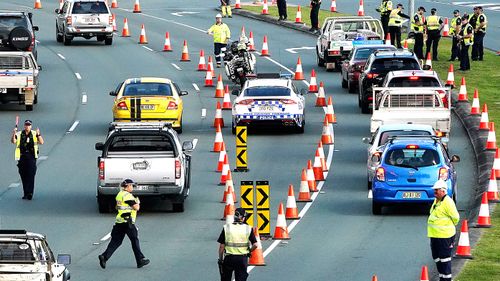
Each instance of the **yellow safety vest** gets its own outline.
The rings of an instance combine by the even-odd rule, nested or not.
[[[117,216],[116,217],[116,223],[124,223],[128,221],[122,216],[125,214],[130,213],[130,215],[132,219],[132,223],[136,223],[135,222],[137,214],[137,211],[132,208],[132,206],[128,206],[130,205],[125,202],[132,200],[136,201],[136,198],[130,193],[124,190],[121,190],[117,195],[115,198],[116,202],[116,208],[118,212]]]
[[[423,33],[424,29],[423,22],[423,17],[419,14],[417,13],[414,15],[418,16],[419,20],[419,25],[416,24],[414,17],[412,18],[411,25],[411,30],[417,33]]]
[[[474,41],[474,33],[473,31],[470,35],[472,36],[469,38],[463,38],[463,41],[466,46],[468,46],[473,45]],[[467,30],[470,26],[472,29],[472,27],[468,22],[467,24],[460,32],[462,36],[465,36],[469,34],[467,34]]]
[[[392,26],[401,27],[402,25],[402,17],[397,14],[401,11],[399,9],[395,9],[391,11],[389,18],[388,26]]]
[[[428,219],[428,237],[433,238],[449,238],[455,235],[456,231],[455,226],[458,224],[460,217],[454,202],[450,197],[446,195],[440,202],[436,197],[430,211],[430,215]]]
[[[227,24],[223,23],[219,25],[215,24],[210,27],[208,31],[213,33],[213,39],[214,43],[226,43],[227,39],[231,38],[230,37],[230,30]]]
[[[480,29],[481,31],[485,33],[486,32],[487,24],[487,19],[486,15],[482,13],[482,14],[479,15],[476,20],[476,28],[480,26],[480,21],[479,17],[482,15],[484,18],[484,23],[485,23],[484,27]]]
[[[387,14],[389,11],[389,14],[392,10],[392,1],[382,1],[379,8],[381,14]]]
[[[16,133],[16,143],[15,156],[15,160],[20,160],[21,153],[20,149],[21,135],[22,131]],[[34,154],[36,160],[38,157],[38,139],[36,135],[36,131],[32,130],[30,131],[31,133],[33,138],[34,146]]]
[[[440,17],[435,15],[432,15],[427,17],[427,29],[430,30],[438,30],[440,27],[439,21]]]
[[[249,253],[249,236],[252,230],[250,226],[246,224],[224,224],[225,242],[225,250],[226,254],[233,255],[245,255]]]
[[[450,35],[456,35],[457,25],[457,20],[461,17],[455,17],[451,19],[450,28]]]

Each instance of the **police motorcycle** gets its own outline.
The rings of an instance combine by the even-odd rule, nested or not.
[[[240,40],[229,43],[227,47],[222,49],[224,52],[224,56],[225,68],[226,76],[232,81],[239,84],[243,87],[244,84],[247,79],[247,76],[255,76],[255,69],[256,59],[254,55],[248,51],[248,39],[245,37],[240,37]]]

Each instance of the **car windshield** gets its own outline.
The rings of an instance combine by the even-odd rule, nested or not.
[[[12,242],[0,242],[0,262],[8,262],[31,261],[35,261],[35,257],[31,248],[29,244],[24,242]]]
[[[21,16],[0,16],[0,28],[10,28],[20,26],[28,28],[27,23],[27,22],[25,18]]]
[[[381,59],[376,59],[373,63],[371,67],[371,71],[377,73],[386,73],[390,71],[403,70],[420,70],[420,65],[415,59],[411,58],[379,58]]]
[[[124,135],[113,138],[108,148],[108,152],[134,152],[138,151],[142,152],[149,151],[154,152],[152,151],[170,152],[174,150],[172,143],[169,137],[160,135]]]
[[[355,59],[358,60],[367,60],[370,55],[376,51],[381,51],[379,50],[386,51],[394,50],[391,48],[366,48],[362,49],[358,49],[355,55]]]
[[[124,93],[123,96],[138,96],[136,95],[143,96],[172,96],[172,91],[170,85],[163,83],[133,83],[125,85]]]
[[[244,92],[244,96],[253,97],[261,97],[280,96],[290,96],[291,92],[289,88],[285,87],[277,87],[261,86],[259,87],[255,87],[247,88]]]
[[[431,149],[409,148],[403,148],[401,149],[394,149],[386,153],[385,159],[385,163],[392,166],[407,167],[416,167],[414,168],[432,166],[440,164],[440,159],[437,151]]]
[[[104,14],[108,13],[108,10],[104,2],[98,1],[93,1],[89,2],[76,2],[74,3],[72,13],[75,14]]]
[[[390,138],[396,136],[403,136],[401,135],[408,136],[406,135],[415,136],[421,136],[430,135],[432,134],[428,131],[420,130],[390,130],[392,131],[388,131],[382,132],[380,137],[378,146],[384,145],[389,139]]]
[[[392,78],[390,82],[388,83],[387,87],[441,87],[440,83],[439,82],[436,78],[432,77],[423,77],[414,76],[410,77],[396,77]]]

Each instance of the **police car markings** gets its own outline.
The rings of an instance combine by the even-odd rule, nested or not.
[[[194,88],[198,93],[200,90],[197,84],[195,83],[192,84]]]
[[[76,128],[79,123],[79,120],[76,120],[73,124],[69,129],[67,132],[67,133],[72,132],[73,132],[75,128]]]
[[[204,108],[202,108],[201,115],[202,118],[206,118],[206,109]]]
[[[154,51],[154,50],[146,46],[141,46],[144,48],[152,52]]]
[[[80,74],[79,73],[75,73],[76,78],[79,80],[83,79],[82,78]]]
[[[194,138],[192,142],[193,144],[193,151],[195,149],[198,142],[198,139],[196,138]]]
[[[171,65],[175,68],[180,71],[182,71],[182,70],[179,66],[174,63],[171,63]]]
[[[63,60],[67,59],[62,55],[58,53],[57,55]]]

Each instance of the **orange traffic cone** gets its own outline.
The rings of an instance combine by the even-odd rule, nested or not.
[[[468,226],[468,222],[467,220],[463,220],[461,228],[461,231],[457,248],[456,253],[454,257],[457,258],[461,258],[472,259],[471,250],[469,239]]]
[[[296,70],[295,71],[294,80],[304,80],[304,78],[300,56],[299,55],[297,62]]]
[[[235,5],[234,9],[241,9],[241,5],[240,0],[236,0],[235,3]]]
[[[472,100],[471,110],[470,114],[473,115],[480,115],[480,109],[479,96],[477,88],[474,91],[473,102]]]
[[[406,50],[408,50],[408,44],[407,39],[404,39],[403,49]]]
[[[497,150],[496,150],[493,164],[493,168],[495,171],[495,176],[498,181],[500,178],[500,150],[498,147]]]
[[[331,3],[330,11],[333,12],[337,12],[336,5],[336,0],[332,0]]]
[[[324,89],[324,85],[323,82],[320,82],[320,86],[318,91],[318,95],[316,101],[316,107],[322,107],[326,106],[326,101]]]
[[[315,177],[314,172],[312,166],[312,161],[310,160],[308,160],[307,168],[306,173],[308,185],[310,192],[318,192],[319,190],[317,189]]]
[[[431,54],[432,53],[428,52],[426,58],[425,65],[431,66],[430,67],[430,69],[432,69],[432,65]]]
[[[218,127],[222,128],[225,127],[224,120],[222,116],[222,112],[220,103],[218,100],[216,106],[216,111],[214,119],[213,127],[217,128]]]
[[[171,45],[169,32],[166,32],[164,46],[163,51],[165,52],[169,52],[173,51]]]
[[[290,239],[287,226],[283,208],[283,204],[280,202],[278,210],[277,222],[275,228],[273,239],[278,240],[288,240]]]
[[[328,166],[326,162],[326,158],[324,152],[323,145],[321,141],[321,139],[318,143],[318,146],[317,151],[319,152],[321,164],[322,164],[323,172],[327,172],[328,170]]]
[[[468,102],[467,91],[466,86],[465,77],[462,77],[461,81],[461,85],[459,90],[458,101],[459,102]]]
[[[298,197],[297,202],[311,202],[310,192],[307,180],[307,171],[306,169],[302,169],[301,179],[299,193]]]
[[[318,91],[318,87],[317,83],[316,74],[314,69],[312,69],[311,74],[311,76],[309,84],[309,93],[317,93]]]
[[[117,31],[116,16],[113,12],[112,17],[112,24],[113,32],[116,32]]]
[[[448,73],[447,78],[446,85],[449,86],[455,86],[454,69],[454,68],[453,64],[450,64]]]
[[[230,174],[230,166],[228,162],[224,163],[219,183],[220,186],[225,185],[226,185],[227,180]]]
[[[491,227],[491,223],[489,211],[488,199],[487,192],[483,192],[482,199],[479,212],[477,224],[474,226],[477,228],[489,228]]]
[[[295,23],[297,23],[301,24],[302,23],[301,8],[299,4],[297,7],[297,9]]]
[[[222,219],[220,220],[226,220],[226,223],[233,223],[234,221],[234,216],[235,208],[233,200],[232,192],[232,188],[230,186],[229,189],[231,189],[226,196],[226,202]]]
[[[316,181],[323,181],[325,180],[323,172],[323,166],[321,160],[320,154],[318,149],[317,148],[316,152],[313,165],[313,170],[314,176]]]
[[[219,153],[218,164],[216,170],[216,172],[222,172],[222,170],[224,163],[228,161],[227,159],[227,155],[225,147],[225,143],[223,141],[221,150]]]
[[[111,8],[118,8],[118,5],[117,0],[112,0]]]
[[[500,202],[498,191],[498,188],[496,178],[495,171],[492,167],[491,171],[490,178],[487,191],[488,199],[489,202],[497,203]]]
[[[364,9],[363,0],[360,0],[359,4],[358,15],[358,16],[362,16],[366,15],[364,13]]]
[[[34,9],[42,9],[42,5],[40,0],[35,0],[34,7]]]
[[[487,106],[486,102],[484,105],[483,103],[483,108],[482,110],[480,122],[479,127],[480,130],[489,130],[489,119]]]
[[[206,63],[204,55],[204,51],[202,48],[200,51],[200,56],[199,60],[198,67],[197,71],[206,71],[207,69]]]
[[[495,150],[497,149],[496,138],[495,130],[494,126],[494,122],[489,122],[489,130],[487,139],[486,150]]]
[[[120,36],[125,37],[130,37],[129,29],[128,26],[128,22],[127,18],[124,18],[124,23],[122,31],[122,35]]]
[[[422,266],[421,275],[420,281],[429,281],[428,269],[427,266]]]
[[[294,196],[293,185],[291,184],[289,185],[287,201],[286,206],[286,211],[285,218],[288,219],[300,219],[300,217],[298,215],[298,211],[295,198]]]
[[[449,36],[449,29],[448,18],[445,18],[444,20],[444,24],[442,34],[442,36],[447,37]]]
[[[214,77],[215,77],[215,73],[213,64],[212,57],[210,56],[208,56],[207,71],[210,71],[211,72],[211,76]]]
[[[392,45],[391,40],[391,38],[390,33],[387,33],[385,41],[385,45],[390,45],[388,46]]]
[[[321,142],[325,145],[330,145],[334,143],[333,136],[333,130],[332,132],[328,122],[328,118],[329,117],[325,116],[323,128],[322,133]]]
[[[250,31],[249,36],[249,43],[248,50],[250,51],[254,51],[256,50],[255,47],[253,35],[253,33],[254,32]]]
[[[265,266],[266,264],[264,260],[262,246],[259,233],[257,227],[254,227],[253,229],[256,240],[257,241],[256,246],[257,246],[255,250],[251,252],[251,255],[248,262],[248,265],[255,266]]]
[[[223,147],[223,142],[224,144],[221,128],[219,125],[216,128],[216,134],[215,138],[212,152],[219,152],[221,151]]]
[[[223,99],[222,110],[231,110],[232,108],[231,99],[230,101],[229,86],[227,85],[226,84],[223,96]]]
[[[144,23],[143,25],[142,23],[140,36],[139,40],[139,44],[148,44],[147,38],[146,35]]]
[[[185,39],[183,43],[183,48],[181,57],[180,61],[190,61],[188,49],[187,42]]]
[[[227,176],[225,186],[224,194],[222,203],[226,203],[227,194],[232,193],[233,201],[235,203],[237,202],[235,193],[234,184],[232,179],[232,175],[230,170],[229,169]]]
[[[262,49],[261,54],[261,56],[269,56],[268,44],[267,40],[267,36],[264,36]]]
[[[136,0],[134,6],[133,13],[141,13],[141,10],[139,0]]]
[[[332,99],[331,96],[328,99],[327,109],[326,116],[328,118],[328,122],[332,124],[335,124],[336,122],[336,117],[334,112]]]
[[[223,98],[224,96],[224,87],[221,74],[218,75],[216,90],[215,91],[215,98]]]
[[[206,70],[205,85],[203,86],[207,87],[211,87],[215,86],[213,84],[213,79],[212,72],[210,67],[210,63],[208,66],[207,72]]]
[[[267,0],[264,0],[262,8],[262,10],[261,14],[264,15],[269,15],[268,6]]]

